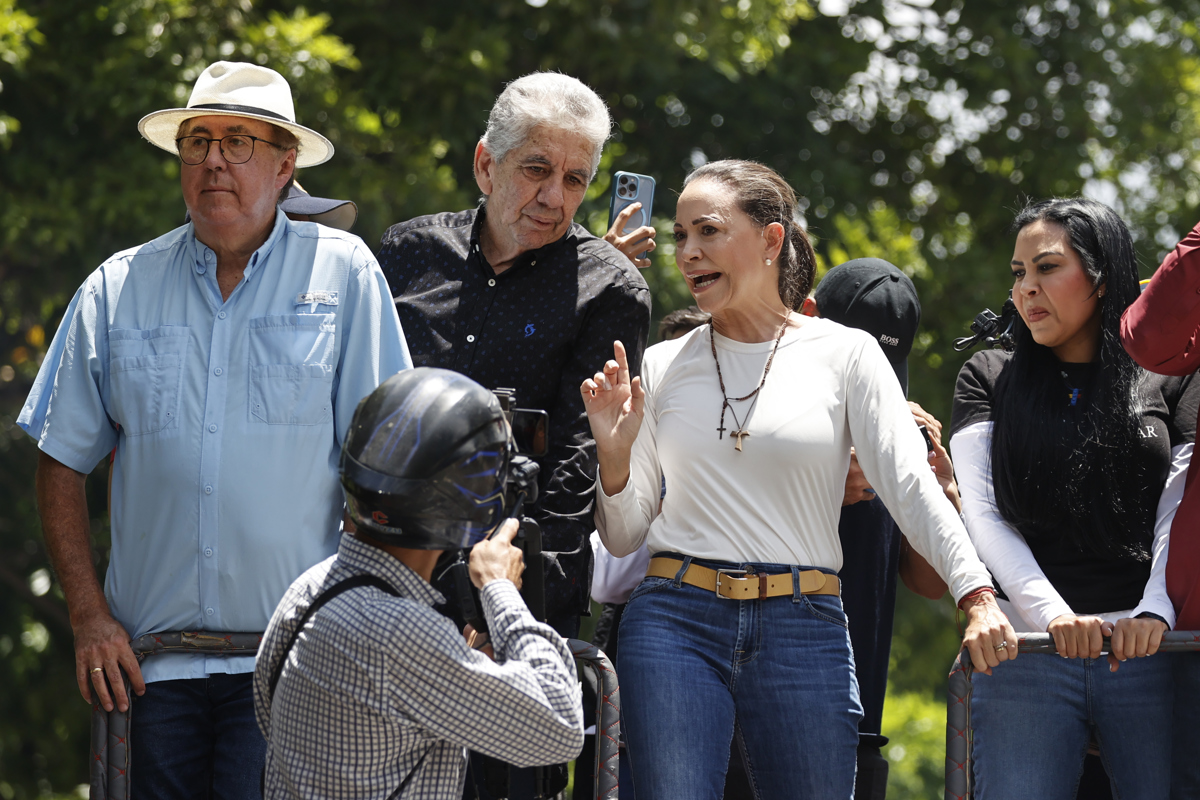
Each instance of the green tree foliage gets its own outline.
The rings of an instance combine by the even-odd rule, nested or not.
[[[140,244],[179,224],[183,216],[176,160],[138,139],[135,125],[145,112],[185,103],[192,82],[206,64],[220,58],[266,63],[293,82],[300,121],[326,133],[339,149],[334,160],[300,177],[317,194],[353,198],[362,209],[356,231],[373,245],[387,224],[422,213],[470,206],[477,197],[470,162],[492,101],[505,82],[536,69],[561,70],[589,82],[608,101],[618,126],[579,218],[599,233],[606,225],[610,175],[616,168],[653,174],[660,182],[655,214],[661,245],[649,270],[657,317],[690,299],[673,265],[670,229],[674,195],[688,170],[707,159],[755,158],[778,168],[797,190],[824,269],[851,257],[878,254],[912,274],[924,300],[923,326],[910,365],[913,397],[947,422],[954,375],[964,358],[949,346],[983,305],[998,308],[1008,288],[1009,220],[1026,197],[1087,193],[1115,204],[1135,230],[1146,275],[1200,213],[1197,33],[1200,0],[1163,4],[1132,0],[819,0],[508,0],[398,4],[381,0],[0,0],[0,591],[0,784],[0,798],[47,796],[86,779],[86,705],[75,695],[70,632],[60,591],[49,572],[32,498],[36,449],[13,423],[63,310],[82,278],[112,252]],[[892,677],[901,696],[936,706],[956,640],[949,605],[901,597]],[[108,560],[103,468],[90,484],[98,570]],[[897,768],[907,786],[925,772]]]
[[[945,704],[931,699],[924,692],[905,692],[890,685],[882,724],[891,739],[883,752],[889,763],[888,796],[889,800],[927,800],[940,795],[939,786],[944,783],[945,757]]]

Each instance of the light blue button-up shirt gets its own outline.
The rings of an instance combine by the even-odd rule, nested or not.
[[[104,589],[112,612],[132,636],[171,630],[262,631],[292,580],[336,551],[344,505],[337,472],[340,447],[358,402],[389,376],[412,365],[386,282],[371,252],[358,237],[313,223],[291,221],[280,211],[269,239],[252,255],[241,282],[224,302],[217,283],[215,254],[186,225],[144,245],[112,256],[84,282],[64,317],[18,421],[47,455],[84,474],[116,447],[112,486],[112,551]],[[253,671],[253,659],[168,653],[145,660],[142,671],[147,681]]]

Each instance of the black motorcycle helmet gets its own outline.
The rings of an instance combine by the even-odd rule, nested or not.
[[[451,370],[422,367],[400,372],[388,379],[358,405],[342,450],[340,472],[350,516],[362,532],[381,543],[415,549],[452,549],[469,547],[489,535],[505,518],[505,488],[513,449],[505,416],[495,395],[474,381]]]

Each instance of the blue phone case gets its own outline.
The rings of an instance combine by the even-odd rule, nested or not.
[[[650,176],[619,171],[614,174],[612,191],[610,197],[610,210],[608,227],[611,228],[618,214],[626,207],[636,202],[641,202],[641,208],[631,216],[621,233],[625,234],[642,226],[652,226],[651,217],[656,179]],[[638,259],[647,258],[648,250],[636,255]]]

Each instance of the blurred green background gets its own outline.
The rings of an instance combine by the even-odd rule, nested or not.
[[[0,687],[0,799],[72,796],[86,780],[88,709],[74,687],[70,622],[45,554],[33,498],[34,444],[13,424],[49,341],[76,286],[108,255],[177,227],[184,215],[175,159],[139,139],[135,125],[145,112],[185,104],[193,79],[213,59],[251,60],[281,71],[293,84],[300,122],[324,132],[339,149],[335,160],[300,176],[313,194],[354,199],[362,210],[355,231],[374,247],[386,225],[420,214],[472,206],[477,197],[470,160],[492,101],[506,81],[541,68],[581,77],[607,100],[619,126],[578,218],[598,233],[605,228],[610,175],[619,168],[658,178],[656,222],[663,234],[647,278],[653,290],[655,318],[689,301],[667,241],[676,191],[690,167],[723,156],[758,159],[780,170],[798,191],[823,267],[865,254],[888,258],[914,277],[924,305],[923,327],[910,361],[912,396],[947,423],[954,378],[964,358],[950,347],[980,309],[1000,306],[1007,290],[1013,213],[1030,197],[1087,194],[1115,205],[1135,231],[1144,277],[1200,216],[1197,0],[1049,0],[1045,2],[908,0],[491,0],[487,2],[180,0],[0,0]],[[944,734],[944,680],[958,637],[950,604],[917,599],[901,590],[893,654],[892,690],[885,719],[893,799],[940,797]],[[90,482],[97,570],[107,562],[103,469]]]

